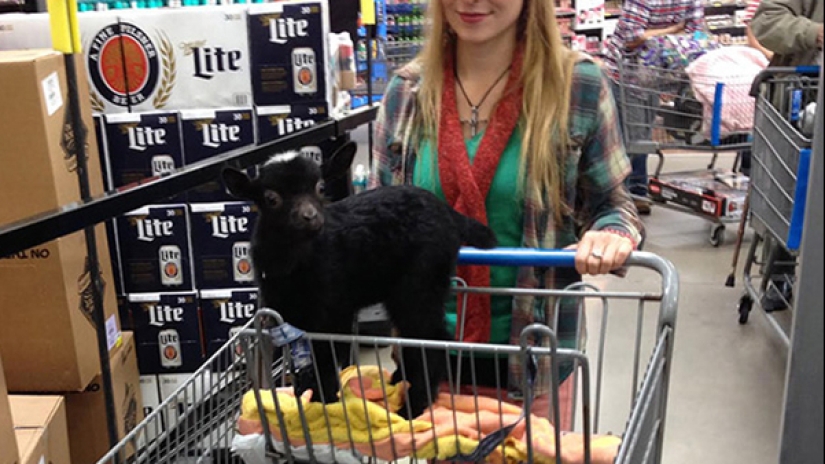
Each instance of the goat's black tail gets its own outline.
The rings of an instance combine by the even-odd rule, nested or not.
[[[488,249],[496,247],[498,243],[494,233],[490,228],[472,218],[463,215],[451,209],[453,214],[455,223],[459,228],[462,240],[466,245],[483,249]]]

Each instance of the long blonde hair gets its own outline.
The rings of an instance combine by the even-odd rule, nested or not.
[[[524,0],[524,9],[519,20],[519,41],[525,46],[522,72],[523,98],[520,126],[523,134],[520,161],[520,179],[526,179],[522,191],[542,208],[550,208],[558,222],[567,210],[562,191],[565,157],[568,144],[568,123],[571,77],[576,54],[564,46],[556,20],[553,2],[546,0]],[[421,87],[418,95],[420,112],[417,124],[421,135],[436,146],[440,117],[444,62],[454,40],[448,32],[440,0],[436,0],[428,3],[430,24],[426,44],[417,59],[422,75]],[[529,177],[524,178],[529,167]]]

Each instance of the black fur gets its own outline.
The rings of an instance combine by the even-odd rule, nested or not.
[[[312,161],[297,157],[287,161],[268,163],[262,167],[258,178],[251,180],[239,171],[227,168],[222,175],[228,189],[236,196],[254,201],[260,208],[253,239],[252,252],[263,304],[280,312],[286,321],[302,330],[325,333],[351,333],[354,319],[359,309],[378,303],[384,304],[400,337],[449,341],[453,338],[445,329],[443,304],[449,295],[450,279],[455,267],[458,251],[462,245],[490,248],[497,244],[493,232],[482,224],[458,213],[430,192],[410,186],[386,187],[368,191],[325,206],[317,189],[322,173]],[[410,409],[401,413],[415,418],[428,407],[446,373],[446,359],[443,352],[426,355],[429,382],[427,386],[421,350],[403,350],[405,374],[412,387],[409,391]],[[316,387],[313,399],[328,402],[337,401],[338,382],[329,344],[316,344],[314,348],[323,394]],[[338,363],[344,365],[349,357],[348,346],[336,347]],[[399,368],[393,376],[393,383],[402,380],[402,374]]]

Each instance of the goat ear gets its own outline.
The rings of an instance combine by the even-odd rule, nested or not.
[[[323,165],[323,175],[324,179],[331,179],[340,177],[347,173],[351,166],[357,151],[357,144],[351,141],[346,143],[335,151],[325,162]]]
[[[227,167],[222,170],[222,178],[227,191],[232,196],[243,199],[252,199],[252,194],[250,180],[246,174],[234,168]]]

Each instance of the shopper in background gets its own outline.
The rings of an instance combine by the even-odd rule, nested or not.
[[[822,64],[823,34],[823,0],[762,0],[754,15],[750,25],[756,39],[765,47],[775,53],[771,62],[771,66],[790,66]]]
[[[458,210],[492,227],[501,246],[552,249],[576,247],[576,269],[500,268],[459,268],[459,274],[470,286],[562,288],[581,279],[580,274],[602,274],[619,269],[642,238],[642,227],[624,182],[630,168],[621,140],[611,89],[599,66],[590,59],[563,46],[552,3],[545,0],[435,0],[428,7],[432,25],[423,52],[390,80],[376,122],[374,159],[369,186],[412,184],[432,191]],[[543,313],[538,322],[553,323],[554,302],[522,297],[472,295],[466,311],[465,341],[518,344],[521,331]],[[486,365],[476,366],[477,381],[488,386],[509,386],[511,392],[520,391],[522,366],[514,359],[496,366],[489,358]],[[562,346],[573,347],[577,337],[578,307],[571,301],[563,301],[557,333]],[[446,304],[448,330],[457,334],[456,302],[452,299]],[[546,393],[548,367],[543,364],[536,385]]]
[[[620,103],[619,60],[626,60],[631,63],[635,62],[635,52],[648,40],[654,37],[699,31],[704,30],[704,0],[626,0],[613,35],[606,40],[606,52],[605,63],[613,84],[613,90],[616,101]],[[619,120],[630,141],[652,140],[652,126],[655,115],[650,93],[643,91],[638,94],[631,92],[625,92],[626,108],[619,108]],[[632,194],[644,197],[648,195],[648,182],[647,155],[634,155],[631,160],[632,172],[628,179],[628,186]],[[636,206],[641,214],[650,214],[650,204],[645,201],[637,201]],[[627,117],[634,124],[626,126],[623,117]]]
[[[751,22],[759,5],[762,0],[751,0],[747,5],[744,17],[744,21],[749,46],[758,50],[763,53],[768,60],[771,60],[774,54],[773,52],[766,48],[756,39],[751,26]]]

